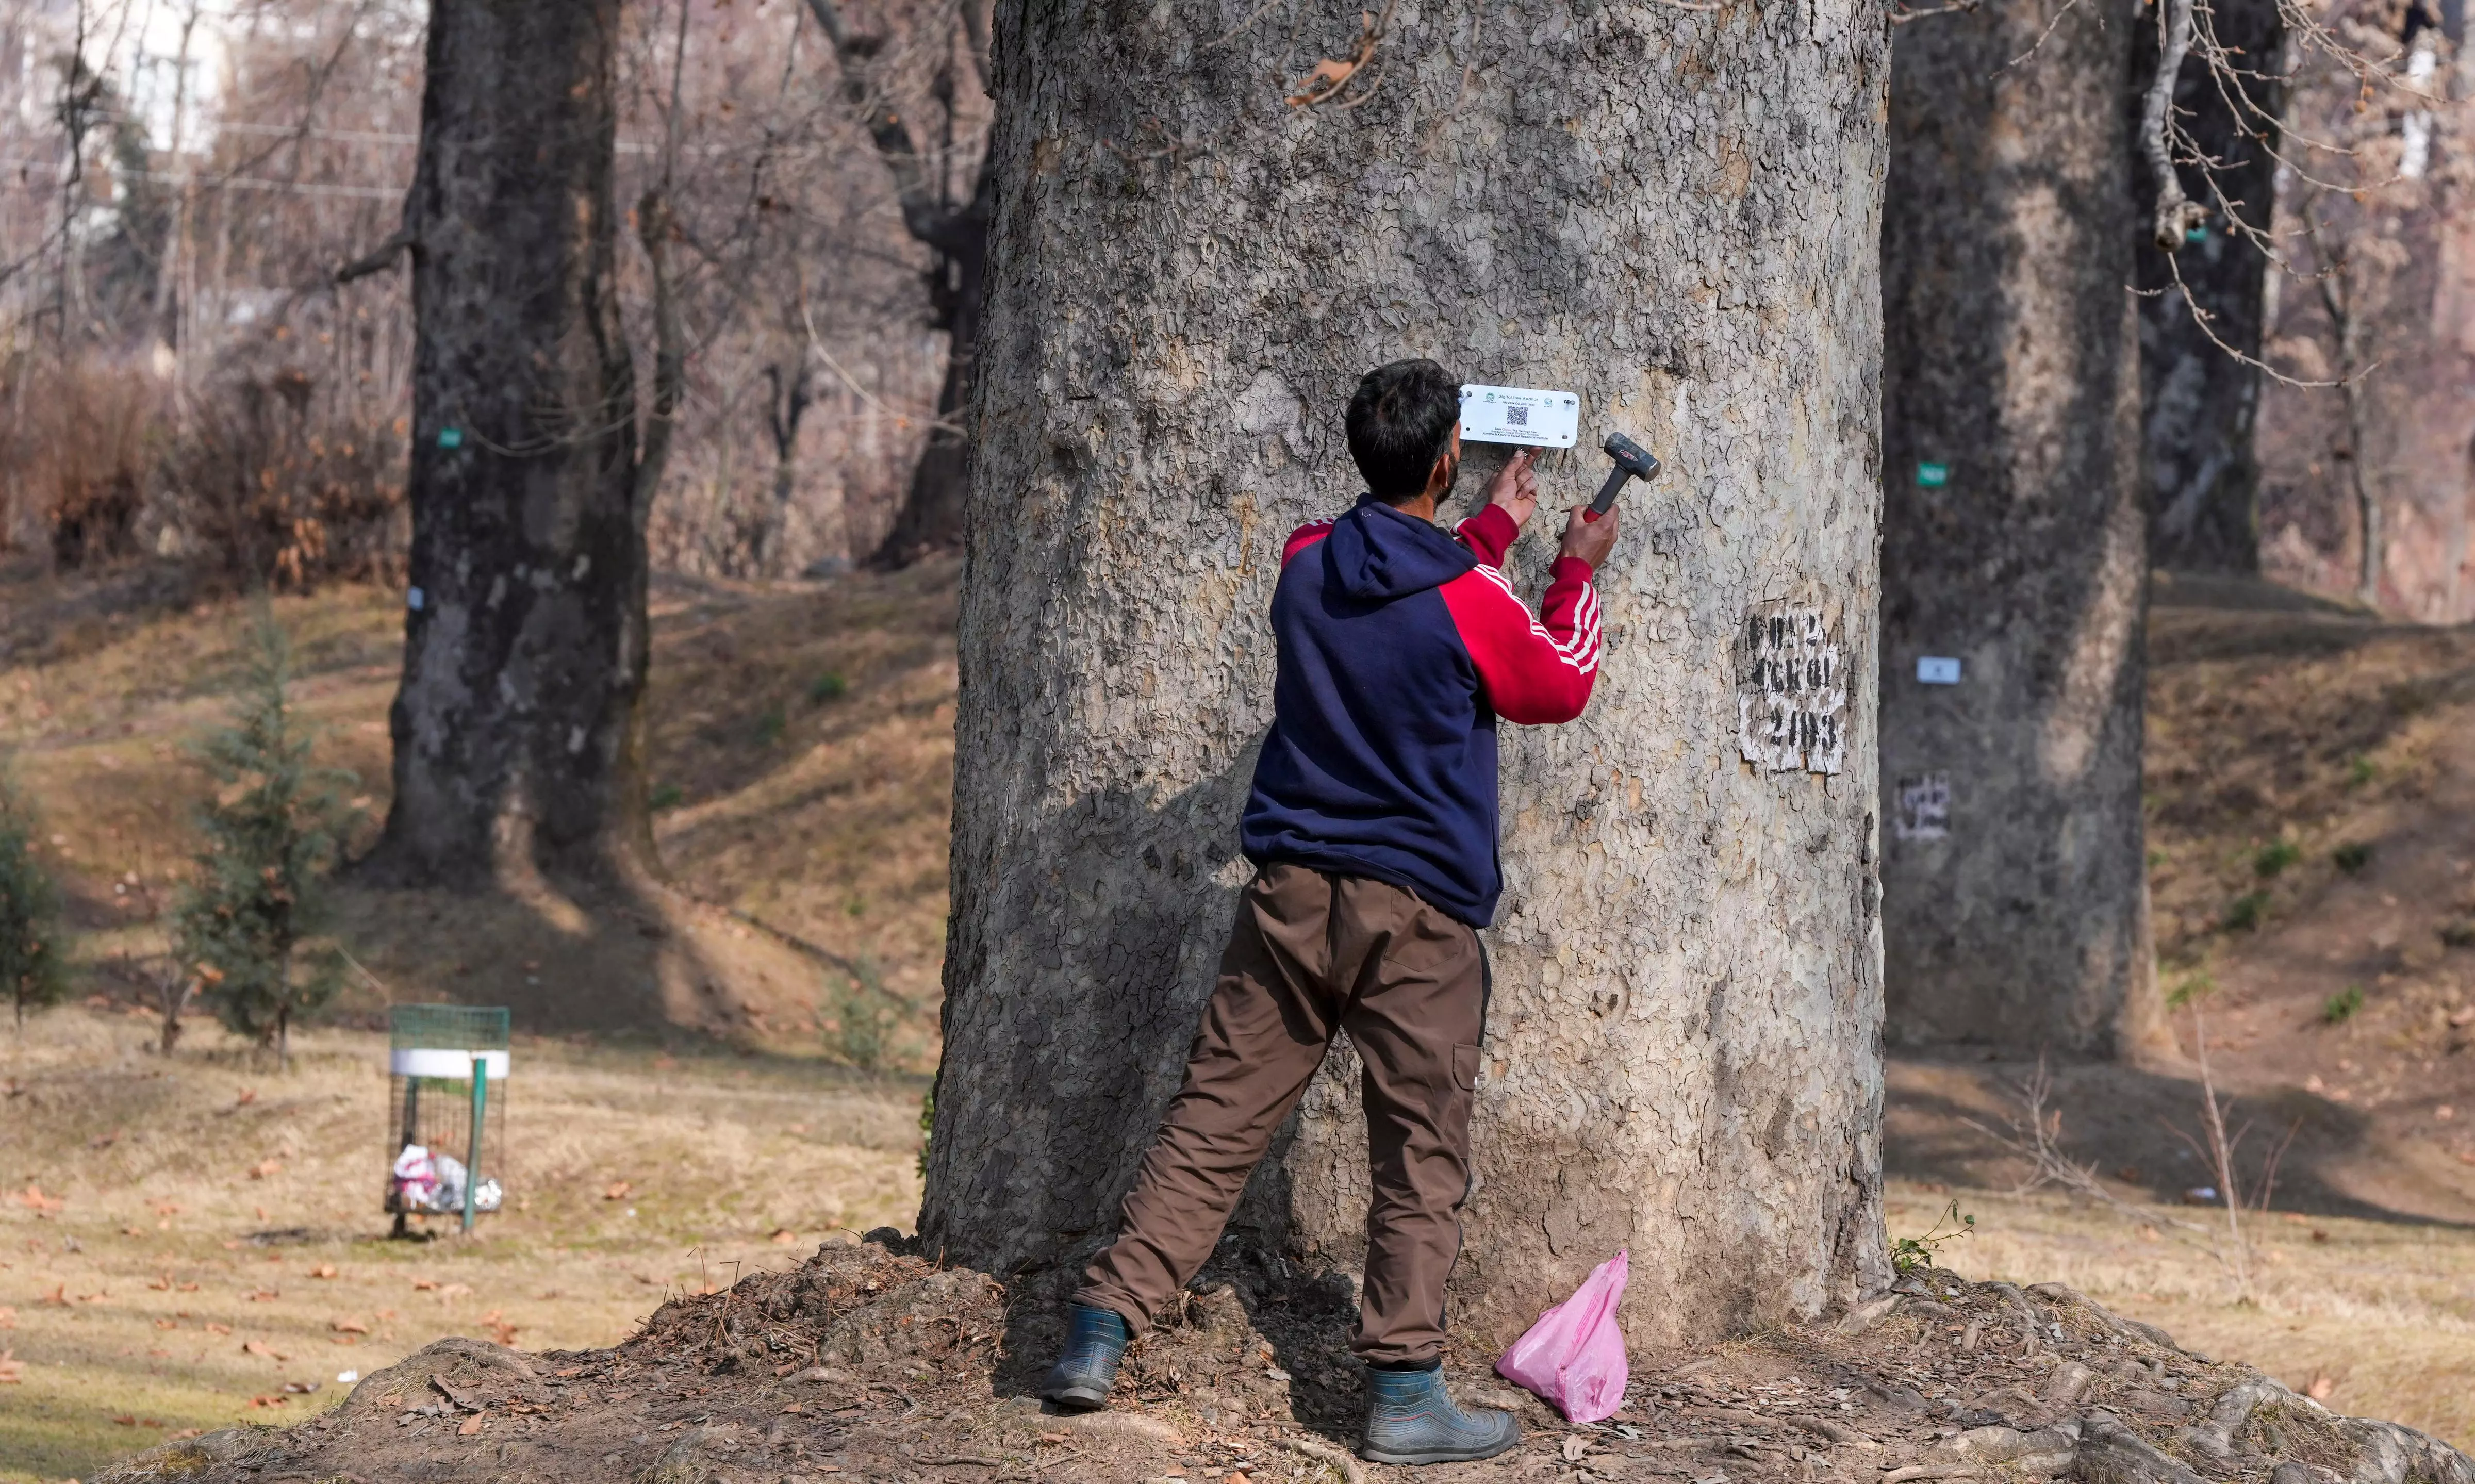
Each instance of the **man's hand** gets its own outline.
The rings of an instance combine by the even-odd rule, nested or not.
[[[1594,520],[1589,518],[1586,505],[1570,510],[1566,528],[1560,543],[1559,557],[1573,557],[1586,562],[1594,571],[1604,564],[1616,540],[1619,511],[1613,508]]]
[[[1516,452],[1488,485],[1487,502],[1504,508],[1519,527],[1525,525],[1534,511],[1537,500],[1536,480],[1532,467],[1534,450],[1525,448]]]

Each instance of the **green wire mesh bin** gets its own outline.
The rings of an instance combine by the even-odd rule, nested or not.
[[[504,1083],[509,1073],[509,1012],[506,1009],[443,1005],[401,1005],[390,1008],[390,1084],[395,1122],[394,1150],[383,1208],[395,1217],[395,1233],[405,1234],[408,1221],[452,1216],[469,1232],[477,1217],[499,1209],[504,1196],[502,1181],[505,1113]]]

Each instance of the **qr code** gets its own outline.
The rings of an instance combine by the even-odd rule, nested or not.
[[[1530,408],[1526,405],[1508,405],[1505,410],[1505,418],[1506,426],[1511,427],[1529,427],[1529,416]]]

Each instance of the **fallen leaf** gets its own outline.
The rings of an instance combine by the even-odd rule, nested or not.
[[[1360,65],[1355,60],[1346,61],[1328,58],[1319,61],[1315,66],[1298,85],[1299,90],[1284,100],[1292,106],[1303,106],[1333,96],[1354,76]]]
[[[22,1193],[15,1198],[19,1204],[39,1213],[59,1210],[64,1206],[66,1198],[46,1196],[37,1184],[30,1182]]]
[[[612,1182],[605,1188],[602,1198],[608,1202],[617,1202],[627,1198],[633,1190],[631,1182],[624,1180]]]
[[[22,1374],[23,1363],[14,1358],[12,1350],[0,1348],[0,1384],[20,1384],[23,1378]]]
[[[280,1363],[288,1361],[288,1355],[276,1350],[264,1342],[253,1340],[243,1342],[241,1350],[245,1352],[275,1360]]]
[[[131,1427],[135,1427],[137,1419],[133,1415],[119,1415],[111,1419],[114,1424]]]
[[[259,1162],[249,1170],[249,1175],[252,1180],[262,1180],[281,1172],[283,1167],[280,1160],[270,1157]]]
[[[151,1281],[148,1285],[150,1290],[167,1292],[173,1289],[173,1278],[167,1270],[159,1276],[158,1279]]]
[[[275,1302],[280,1299],[280,1291],[270,1290],[257,1290],[251,1293],[247,1296],[248,1302]]]
[[[338,1268],[332,1264],[321,1264],[311,1269],[308,1276],[313,1278],[322,1279],[332,1279],[338,1277]]]
[[[438,1289],[439,1285],[435,1279],[416,1277],[412,1280],[412,1287],[418,1291],[427,1291]]]
[[[248,1106],[257,1100],[257,1094],[255,1088],[243,1088],[237,1095],[235,1107]],[[219,973],[213,973],[212,977],[218,980],[222,977]]]
[[[174,1319],[159,1319],[154,1322],[154,1326],[159,1330],[172,1330],[178,1328],[178,1321]]]
[[[2306,1395],[2316,1401],[2325,1401],[2333,1395],[2337,1384],[2335,1379],[2323,1374],[2316,1374],[2306,1389]]]
[[[9,1330],[16,1327],[17,1315],[13,1307],[0,1305],[0,1330]]]
[[[289,1399],[283,1395],[254,1396],[247,1404],[252,1408],[261,1408],[284,1406],[289,1404]]]
[[[355,1319],[340,1317],[331,1321],[331,1327],[333,1331],[344,1334],[364,1335],[369,1332],[367,1326]]]
[[[38,1301],[43,1303],[65,1307],[69,1306],[71,1302],[64,1294],[64,1284],[56,1284],[53,1290]]]
[[[477,1414],[466,1418],[457,1429],[458,1434],[464,1436],[476,1435],[482,1430],[483,1419],[480,1415]]]
[[[204,1327],[208,1333],[220,1336],[229,1336],[233,1331],[229,1326],[213,1322],[208,1322]]]
[[[178,1285],[178,1292],[200,1292],[200,1284],[193,1282],[185,1282]]]
[[[776,1245],[793,1245],[798,1241],[797,1233],[787,1228],[780,1228],[772,1232],[768,1240]]]

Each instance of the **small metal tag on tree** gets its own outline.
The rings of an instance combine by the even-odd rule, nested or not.
[[[216,787],[198,820],[207,845],[196,857],[197,876],[179,901],[176,932],[181,962],[197,979],[201,995],[226,1028],[277,1052],[280,1066],[288,1066],[288,1030],[292,1019],[324,1004],[341,985],[341,963],[331,951],[296,963],[302,942],[317,930],[322,884],[352,814],[341,796],[353,774],[312,766],[313,736],[289,703],[289,639],[261,600],[246,638],[246,680],[230,726],[212,735],[198,751]]]

